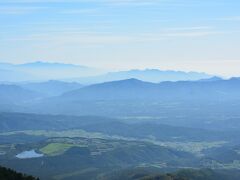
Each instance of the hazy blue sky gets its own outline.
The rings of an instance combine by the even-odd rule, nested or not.
[[[219,74],[228,75],[240,75],[240,0],[0,0],[0,62],[21,63],[39,60],[45,61],[70,63],[114,69],[147,68],[153,68],[202,71]]]

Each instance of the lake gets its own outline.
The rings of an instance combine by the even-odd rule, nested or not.
[[[43,154],[36,153],[35,150],[31,150],[29,151],[25,151],[16,155],[17,158],[21,159],[36,158],[43,157]]]

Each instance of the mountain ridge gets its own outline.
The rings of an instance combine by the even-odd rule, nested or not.
[[[57,96],[69,91],[74,91],[72,90],[78,89],[84,86],[78,83],[72,82],[67,82],[55,80],[50,80],[48,81],[40,82],[24,83],[20,84],[20,86],[26,89],[41,93],[42,93],[48,96]]]
[[[195,80],[206,79],[211,77],[213,76],[205,73],[197,72],[190,71],[192,72],[177,71],[171,70],[150,69],[138,70],[140,69],[135,69],[126,71],[109,72],[107,73],[99,76],[85,77],[72,79],[81,83],[93,84],[98,83],[115,81],[134,78],[137,79],[144,81],[152,82],[156,83],[165,81],[169,81],[190,80]]]
[[[3,73],[7,70],[12,72],[11,73],[7,73],[9,74],[3,78],[0,79],[2,81],[9,82],[7,81],[14,82],[35,81],[44,81],[53,79],[60,80],[66,79],[74,77],[80,77],[93,75],[97,75],[100,73],[98,69],[85,66],[71,64],[57,63],[44,62],[40,61],[35,62],[20,64],[0,63],[0,74],[5,74]],[[11,74],[11,79],[8,75]]]
[[[240,80],[235,78],[234,79],[214,81],[186,81],[168,82],[154,83],[146,82],[139,80],[135,79],[131,79],[109,82],[102,83],[88,86],[82,88],[74,91],[65,93],[61,96],[62,98],[67,97],[67,98],[73,96],[72,98],[77,99],[94,99],[94,97],[99,100],[102,99],[106,100],[121,99],[146,99],[175,99],[200,99],[204,98],[205,99],[212,96],[214,98],[233,98],[233,94],[240,98],[238,91],[240,88]]]

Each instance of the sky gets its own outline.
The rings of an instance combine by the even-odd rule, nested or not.
[[[114,70],[139,69],[151,68],[205,72],[218,75],[227,76],[240,76],[240,0],[0,0],[0,62],[17,63],[24,63],[38,61],[69,63]]]

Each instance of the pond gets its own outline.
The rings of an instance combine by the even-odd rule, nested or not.
[[[16,155],[17,158],[21,159],[36,158],[43,157],[43,154],[36,153],[35,150],[31,150],[29,151],[25,151]]]

